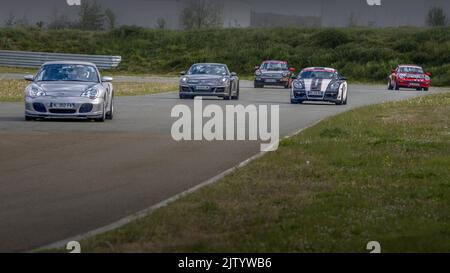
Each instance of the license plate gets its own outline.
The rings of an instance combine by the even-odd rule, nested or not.
[[[270,83],[275,83],[278,82],[274,79],[266,79],[265,82]]]
[[[70,108],[75,108],[75,104],[71,103],[50,103],[50,108],[61,108],[65,109]]]
[[[206,91],[210,89],[210,87],[208,86],[197,86],[196,88],[197,90]]]
[[[420,83],[410,83],[410,86],[415,86],[416,87],[420,86]]]
[[[320,91],[310,91],[312,92],[308,92],[308,95],[313,96],[321,96],[324,94]]]

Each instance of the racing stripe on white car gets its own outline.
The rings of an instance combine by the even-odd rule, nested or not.
[[[330,79],[324,79],[322,80],[321,91],[324,92],[327,90],[327,89],[332,80]]]
[[[305,87],[305,91],[309,92],[310,90],[311,92],[312,79],[305,79],[304,81]]]

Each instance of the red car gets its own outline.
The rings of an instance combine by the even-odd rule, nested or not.
[[[392,72],[388,79],[388,90],[400,90],[400,88],[410,88],[415,89],[419,91],[423,90],[428,92],[431,81],[430,73],[425,73],[422,67],[414,65],[400,65],[394,70]]]

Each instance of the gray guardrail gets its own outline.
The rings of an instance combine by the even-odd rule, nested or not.
[[[51,61],[80,61],[91,62],[95,64],[98,68],[103,69],[111,69],[115,68],[119,65],[122,60],[121,56],[93,55],[74,54],[54,53],[37,52],[19,51],[0,50],[0,66],[15,67],[29,67],[31,68],[40,67],[43,63]]]

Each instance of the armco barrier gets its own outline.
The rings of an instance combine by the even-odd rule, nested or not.
[[[44,63],[50,61],[80,61],[91,62],[97,65],[98,69],[111,69],[115,68],[119,65],[122,60],[121,56],[93,55],[74,54],[52,53],[36,52],[16,51],[0,50],[0,66],[17,67],[28,67],[32,68],[39,67]]]

